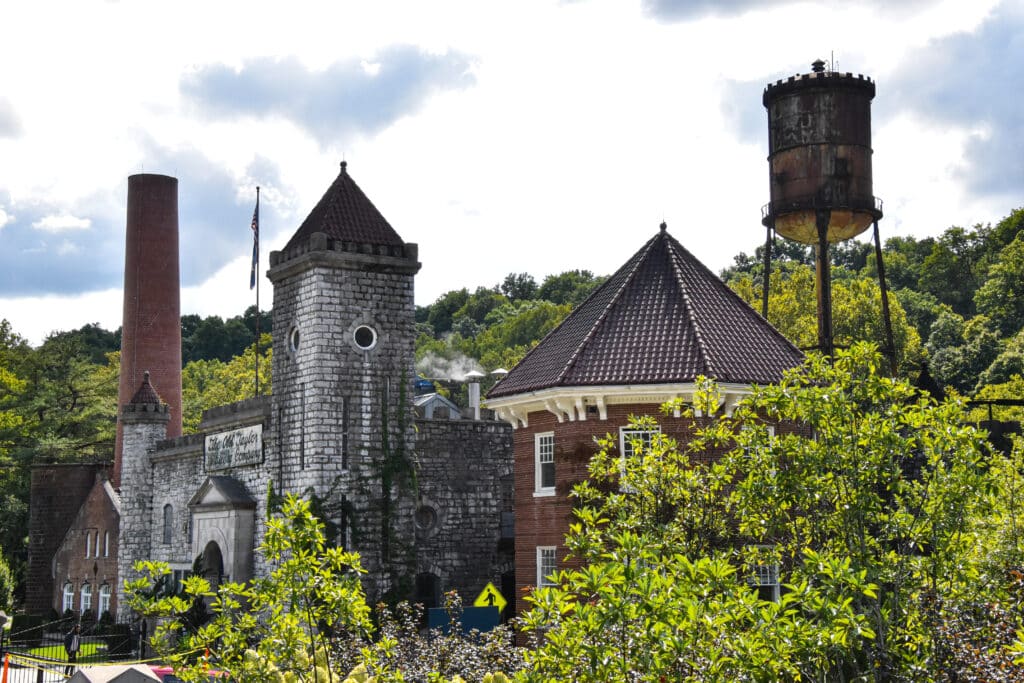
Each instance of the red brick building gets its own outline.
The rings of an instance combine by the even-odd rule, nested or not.
[[[802,363],[802,354],[671,236],[663,223],[659,232],[539,344],[488,393],[487,405],[512,424],[515,473],[515,560],[517,612],[522,610],[523,588],[543,584],[565,556],[563,541],[571,516],[570,489],[586,477],[588,460],[596,448],[594,437],[609,434],[617,438],[621,452],[629,456],[632,440],[649,438],[648,433],[634,433],[627,428],[630,415],[658,415],[658,431],[684,442],[700,422],[711,418],[696,411],[693,416],[660,416],[659,405],[675,397],[691,402],[700,375],[718,381],[725,412],[729,413],[753,385],[779,381],[784,371]]]

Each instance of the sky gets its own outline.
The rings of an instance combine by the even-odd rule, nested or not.
[[[267,270],[269,250],[281,249],[339,172],[339,161],[406,242],[418,243],[422,268],[416,279],[416,303],[425,306],[450,289],[498,285],[509,272],[526,272],[538,279],[573,268],[611,274],[667,221],[669,232],[716,273],[764,241],[760,207],[768,201],[767,116],[760,97],[766,84],[808,70],[821,57],[838,71],[866,74],[878,84],[873,106],[874,194],[884,200],[883,236],[935,236],[950,226],[997,222],[1024,201],[1024,0],[864,0],[805,2],[782,0],[647,0],[360,2],[121,2],[110,0],[58,0],[5,5],[0,76],[0,319],[34,345],[51,333],[95,323],[114,331],[121,317],[127,177],[140,172],[178,177],[182,313],[233,317],[255,302],[249,279],[256,186],[261,188],[261,274]],[[264,277],[260,305],[271,308],[271,287]]]

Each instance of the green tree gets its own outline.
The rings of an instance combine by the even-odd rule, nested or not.
[[[464,306],[469,298],[469,293],[467,289],[463,288],[458,290],[452,290],[439,297],[429,308],[426,321],[430,324],[434,331],[435,336],[439,337],[451,330],[453,318],[458,310]]]
[[[941,302],[950,305],[955,312],[967,318],[975,314],[974,295],[987,268],[985,230],[979,226],[970,231],[955,226],[947,229],[933,245],[931,253],[924,259],[918,284],[921,289],[933,295]]]
[[[242,354],[224,362],[217,360],[198,360],[187,363],[182,372],[182,408],[183,432],[190,433],[197,431],[204,411],[213,407],[224,405],[254,397],[256,388],[255,380],[256,366],[255,345],[249,345]],[[259,361],[260,381],[260,395],[271,394],[272,340],[271,334],[262,334],[260,346],[262,350]]]
[[[815,276],[813,270],[807,266],[791,263],[773,271],[770,279],[768,319],[784,336],[800,348],[809,349],[817,346],[817,312]],[[868,278],[853,275],[848,272],[843,278],[832,282],[833,332],[836,345],[847,346],[863,341],[884,345],[886,336],[881,308],[881,295],[878,283]],[[898,366],[903,373],[908,373],[921,362],[923,352],[920,338],[908,319],[898,299],[890,292],[889,303]],[[760,311],[762,298],[761,283],[748,276],[740,276],[729,284],[748,304]]]
[[[534,591],[524,627],[538,636],[538,649],[528,654],[529,680],[752,680],[934,680],[940,666],[953,666],[937,644],[936,629],[945,614],[933,608],[967,604],[976,595],[978,522],[988,514],[998,482],[983,459],[982,440],[955,403],[936,404],[906,384],[888,377],[879,353],[859,343],[830,362],[815,354],[777,385],[756,387],[731,415],[697,420],[697,438],[685,445],[659,436],[635,458],[621,460],[610,437],[590,463],[590,480],[575,488],[575,516],[566,543],[576,563],[554,577],[555,585]],[[776,569],[785,588],[777,602],[762,600],[750,585],[753,574],[766,566]],[[715,406],[715,387],[706,385],[697,401]]]
[[[533,276],[527,273],[509,273],[505,278],[499,288],[501,292],[508,300],[513,301],[528,300],[536,297],[538,287],[536,281]]]
[[[14,575],[7,563],[5,559],[5,554],[0,546],[0,611],[5,611],[9,612],[13,607],[13,603],[15,584]]]
[[[151,640],[156,651],[174,666],[177,675],[186,681],[206,681],[208,667],[226,670],[235,681],[342,681],[341,672],[356,666],[360,648],[368,644],[373,629],[359,577],[361,570],[357,554],[326,545],[322,523],[312,515],[309,502],[287,495],[279,517],[269,519],[261,550],[271,571],[264,577],[252,580],[249,584],[223,583],[214,592],[206,579],[196,575],[185,580],[185,594],[151,598],[148,589],[171,570],[165,563],[141,562],[135,569],[143,575],[128,582],[128,602],[132,609],[143,615],[162,618]],[[196,596],[210,601],[213,618],[193,632],[186,629],[182,620]],[[209,659],[197,657],[197,653],[209,652]]]
[[[503,351],[517,347],[531,348],[542,338],[562,321],[571,310],[571,304],[558,305],[549,301],[535,300],[500,307],[491,312],[486,319],[493,323],[473,338],[464,340],[461,347],[464,352],[476,358],[500,358]],[[495,369],[485,364],[488,370]],[[505,362],[513,359],[505,357]]]
[[[510,645],[508,630],[500,628],[487,635],[467,637],[454,627],[450,634],[422,634],[416,609],[401,603],[394,612],[378,607],[376,635],[361,583],[359,555],[332,546],[327,540],[324,526],[316,517],[309,502],[287,494],[281,503],[280,515],[269,519],[260,552],[271,572],[246,584],[222,583],[214,592],[207,580],[196,575],[185,580],[183,594],[154,590],[171,571],[165,563],[141,562],[135,568],[142,575],[127,582],[128,602],[136,612],[160,620],[151,642],[160,656],[174,666],[176,674],[185,681],[207,682],[209,668],[225,671],[235,681],[312,682],[429,680],[439,683],[471,675],[473,680],[495,680],[487,672],[502,668],[510,673],[522,665],[522,658]],[[211,619],[197,628],[187,623],[198,600],[210,602]],[[454,620],[461,616],[461,604],[457,596],[448,595],[446,604]]]
[[[951,387],[964,394],[973,392],[982,374],[998,357],[1002,348],[997,334],[991,328],[986,316],[977,316],[965,322],[962,317],[950,310],[944,310],[933,323],[927,346],[930,357],[929,366],[934,377],[940,384]]]
[[[570,270],[557,274],[550,275],[543,280],[537,292],[536,298],[548,301],[560,305],[567,304],[573,307],[581,303],[601,284],[605,281],[608,277],[595,277],[590,270]]]
[[[974,295],[974,300],[978,313],[987,316],[1001,336],[1011,336],[1024,328],[1024,235],[1023,233],[1001,251],[995,263],[990,267],[987,278]]]

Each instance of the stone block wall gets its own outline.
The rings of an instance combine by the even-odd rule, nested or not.
[[[412,503],[406,495],[414,443],[411,415],[414,373],[414,320],[413,275],[418,268],[415,258],[347,252],[316,234],[308,245],[294,254],[272,254],[270,277],[274,284],[274,329],[283,333],[275,336],[273,414],[278,437],[273,452],[280,455],[283,476],[279,490],[320,497],[336,524],[347,521],[353,546],[361,553],[368,580],[367,593],[375,597],[388,591],[395,576],[406,573],[415,541],[410,527],[401,521],[412,519]],[[364,325],[375,332],[374,344],[358,344],[354,332]]]
[[[502,575],[513,570],[512,538],[503,538],[503,512],[506,520],[513,509],[512,429],[508,424],[500,421],[445,420],[416,420],[417,436],[418,501],[414,519],[417,539],[417,573],[431,573],[439,578],[442,591],[458,589],[466,605],[471,603],[489,581],[500,587]]]

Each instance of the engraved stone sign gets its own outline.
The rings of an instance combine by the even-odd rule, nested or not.
[[[257,464],[263,461],[262,423],[225,432],[210,434],[205,437],[204,451],[205,455],[205,471],[222,470],[240,466]]]

